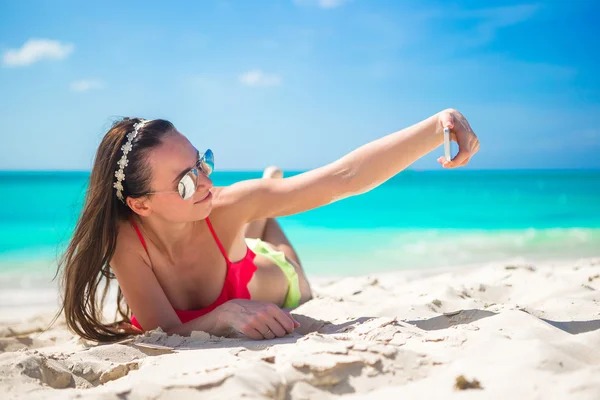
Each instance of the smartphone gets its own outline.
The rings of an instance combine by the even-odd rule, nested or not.
[[[451,149],[450,132],[450,128],[445,127],[443,131],[444,135],[444,148],[445,158],[447,162],[451,161]]]

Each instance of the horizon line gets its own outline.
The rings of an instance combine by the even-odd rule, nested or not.
[[[435,169],[413,168],[407,168],[397,173],[408,172],[429,172],[444,171],[481,172],[506,171],[589,171],[600,172],[600,167],[571,167],[567,168],[547,167],[509,168],[459,168],[447,170],[440,167]],[[52,173],[91,173],[91,170],[77,169],[12,169],[0,169],[0,173],[33,173],[37,172]],[[265,169],[226,169],[215,170],[213,173],[262,173]],[[303,173],[313,169],[283,169],[283,173]]]

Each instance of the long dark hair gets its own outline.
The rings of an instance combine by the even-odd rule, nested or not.
[[[123,118],[113,124],[102,140],[96,154],[83,207],[69,244],[58,265],[57,274],[61,273],[61,282],[62,306],[57,316],[63,311],[69,328],[83,338],[100,342],[118,341],[128,335],[116,327],[121,323],[130,321],[130,309],[125,303],[120,287],[117,296],[117,313],[114,324],[105,324],[103,316],[103,308],[110,284],[115,277],[111,271],[109,263],[114,253],[117,241],[119,221],[129,218],[132,212],[130,208],[118,199],[113,185],[118,167],[117,163],[123,154],[121,147],[127,142],[126,135],[134,130],[134,124],[143,121],[137,118]],[[152,120],[139,129],[138,134],[132,143],[132,149],[127,155],[128,162],[124,170],[126,178],[123,182],[123,197],[139,197],[150,191],[151,171],[146,160],[149,151],[161,144],[164,137],[174,130],[174,126],[167,120]],[[99,299],[97,291],[105,284]]]

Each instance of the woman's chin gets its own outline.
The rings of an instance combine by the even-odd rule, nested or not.
[[[208,202],[207,204],[199,204],[201,203],[195,204],[195,205],[197,209],[194,213],[194,220],[203,220],[207,218],[210,214],[212,210],[212,202]]]

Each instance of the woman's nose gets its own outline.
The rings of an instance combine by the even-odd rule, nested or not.
[[[200,191],[198,190],[204,191],[212,188],[213,187],[213,183],[211,179],[207,176],[205,174],[199,173],[197,179],[197,190],[195,191]]]

